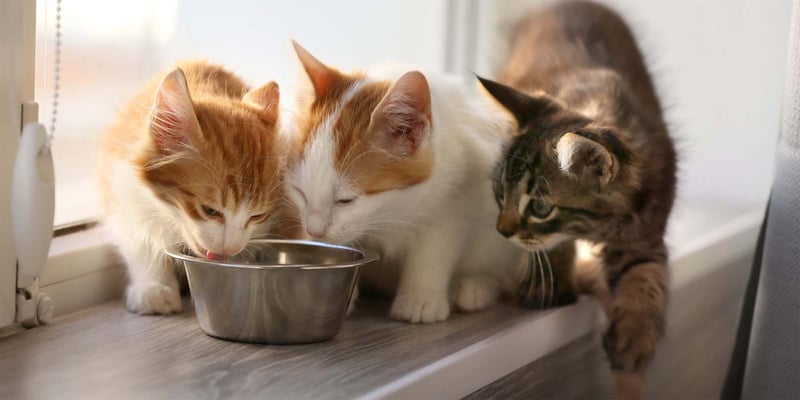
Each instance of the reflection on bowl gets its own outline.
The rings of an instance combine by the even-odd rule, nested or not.
[[[360,267],[378,261],[378,256],[374,252],[316,242],[285,240],[254,240],[239,254],[223,260],[208,260],[195,256],[179,247],[168,250],[168,255],[184,264],[196,313],[201,329],[210,336],[239,341],[280,344],[317,342],[333,338],[341,328]]]

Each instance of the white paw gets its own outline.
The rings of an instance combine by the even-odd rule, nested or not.
[[[499,290],[496,279],[482,276],[472,276],[461,279],[458,289],[456,303],[460,310],[470,312],[478,311],[486,308],[496,303],[499,296]]]
[[[400,292],[395,298],[391,310],[391,314],[392,318],[413,323],[431,323],[446,320],[449,314],[449,304],[446,296],[433,293],[415,292],[406,294]]]
[[[168,286],[155,283],[148,283],[144,284],[132,285],[127,289],[127,307],[129,311],[141,314],[161,314],[165,315],[180,312],[182,308],[181,300],[179,291]]]
[[[346,315],[348,316],[352,314],[352,313],[355,309],[357,300],[358,300],[360,292],[358,286],[356,285],[353,290],[348,306]]]

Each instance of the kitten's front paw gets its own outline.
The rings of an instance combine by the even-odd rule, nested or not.
[[[144,315],[151,314],[161,314],[165,315],[180,312],[182,308],[181,300],[179,291],[168,286],[156,283],[148,283],[146,284],[132,285],[128,288],[127,295],[127,307],[129,311]]]
[[[499,289],[497,285],[497,280],[491,277],[481,276],[469,276],[461,279],[458,289],[456,300],[456,304],[460,310],[470,312],[478,311],[486,308],[496,303],[499,296]]]
[[[394,300],[391,311],[392,318],[412,323],[431,323],[446,320],[449,314],[449,304],[446,296],[430,293],[418,293],[398,293]]]
[[[616,306],[613,311],[613,318],[603,338],[603,344],[609,359],[612,369],[623,372],[630,373],[643,371],[655,353],[656,347],[661,331],[662,321],[653,315],[624,309]]]

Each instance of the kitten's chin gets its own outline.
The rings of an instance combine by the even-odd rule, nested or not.
[[[223,258],[222,254],[218,254],[210,251],[206,248],[200,245],[198,241],[192,240],[185,241],[187,247],[198,257],[203,258],[209,260],[219,260]]]
[[[522,249],[528,251],[535,251],[542,250],[541,243],[537,242],[533,242],[526,240],[511,238],[510,240],[513,244]]]
[[[297,239],[304,240],[313,241],[336,245],[345,245],[343,246],[351,245],[360,240],[361,238],[351,235],[339,233],[339,234],[326,234],[321,237],[313,237],[307,233],[308,232],[304,229],[302,236]]]
[[[349,246],[353,245],[358,242],[357,238],[350,238],[339,236],[327,236],[322,238],[315,238],[309,239],[316,241],[336,245]]]
[[[342,238],[334,237],[329,237],[325,236],[327,237],[317,238],[311,238],[307,240],[311,240],[325,243],[329,244],[338,245],[346,245],[350,243],[346,240],[342,240]]]
[[[528,251],[546,251],[551,249],[570,238],[569,235],[557,234],[548,237],[544,240],[536,239],[523,239],[516,237],[511,237],[510,241],[519,247]]]

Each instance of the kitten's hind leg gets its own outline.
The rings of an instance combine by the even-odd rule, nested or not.
[[[168,314],[180,312],[182,308],[179,285],[175,269],[170,259],[161,253],[157,253],[150,249],[146,243],[136,243],[129,241],[120,245],[121,252],[126,262],[130,279],[130,283],[126,291],[126,304],[129,311],[141,314]]]
[[[500,296],[500,290],[498,278],[485,274],[478,275],[470,275],[461,277],[457,283],[456,296],[456,305],[461,311],[472,312],[482,310],[495,304]]]

